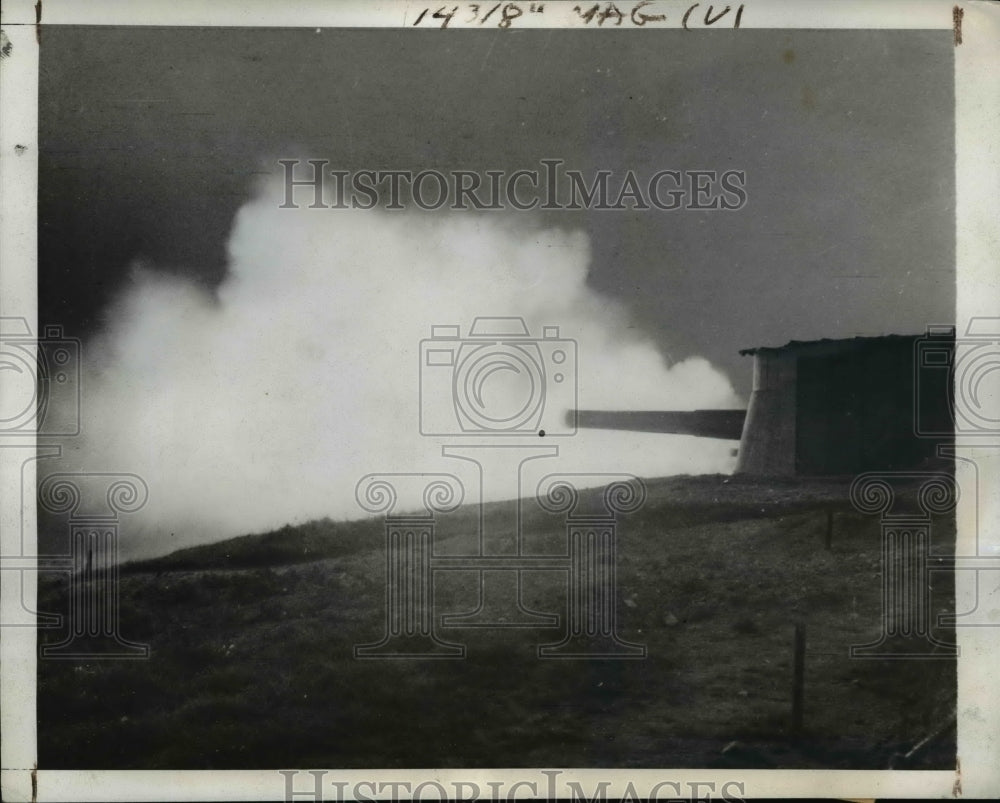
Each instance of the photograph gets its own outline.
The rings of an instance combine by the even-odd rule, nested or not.
[[[1000,435],[996,244],[981,228],[967,235],[966,122],[956,61],[975,17],[945,3],[889,3],[888,22],[806,23],[763,5],[648,2],[382,3],[322,4],[286,23],[257,3],[206,19],[197,3],[151,14],[69,11],[50,24],[3,25],[7,87],[20,49],[35,41],[30,148],[3,134],[3,203],[30,189],[30,236],[7,217],[5,292],[0,331],[4,505],[5,744],[16,726],[25,746],[4,751],[5,788],[30,800],[84,799],[83,772],[175,781],[141,788],[143,799],[188,799],[183,778],[219,779],[220,799],[749,799],[798,769],[796,794],[831,795],[879,775],[871,794],[961,795],[964,763],[982,789],[1000,780],[982,765],[963,720],[983,720],[995,675],[968,664],[997,646],[999,541],[990,522]],[[968,4],[990,27],[970,50],[998,40],[1000,17]],[[254,773],[256,786],[222,785],[222,770]],[[980,174],[996,210],[997,155]]]

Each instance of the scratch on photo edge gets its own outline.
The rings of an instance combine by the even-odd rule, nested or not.
[[[493,49],[497,40],[497,36],[500,34],[495,34],[492,38],[480,68],[480,72],[484,71],[485,68]]]

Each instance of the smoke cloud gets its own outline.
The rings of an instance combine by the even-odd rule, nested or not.
[[[67,443],[60,470],[123,471],[142,475],[151,490],[148,505],[123,525],[122,558],[146,557],[190,545],[322,517],[361,517],[354,493],[357,480],[371,472],[456,471],[455,461],[441,457],[441,445],[457,439],[419,434],[420,344],[434,325],[459,325],[464,337],[476,316],[522,316],[534,337],[549,325],[578,344],[578,406],[593,409],[686,409],[741,406],[727,378],[700,357],[669,366],[653,343],[632,325],[626,308],[587,287],[590,244],[585,233],[542,227],[528,215],[281,209],[283,188],[265,184],[239,213],[229,242],[229,275],[214,294],[175,276],[140,266],[109,311],[104,332],[84,346],[83,434]],[[549,471],[625,471],[645,476],[732,471],[730,442],[669,435],[583,430],[573,437],[545,439],[545,445],[559,445],[560,457],[537,462]],[[423,403],[454,405],[449,397]]]

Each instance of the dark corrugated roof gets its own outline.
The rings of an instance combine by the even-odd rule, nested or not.
[[[753,355],[760,353],[794,352],[812,350],[842,350],[846,351],[882,342],[909,340],[914,341],[921,338],[928,338],[927,333],[922,334],[904,335],[894,334],[875,336],[861,336],[843,339],[823,339],[811,341],[802,341],[792,340],[782,346],[762,346],[740,350],[739,355]],[[954,339],[954,328],[950,335],[938,334],[933,335],[934,339]]]

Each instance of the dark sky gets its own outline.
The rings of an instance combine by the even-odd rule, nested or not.
[[[101,325],[102,310],[135,259],[215,285],[226,275],[225,244],[235,211],[248,199],[259,173],[276,169],[279,157],[328,158],[341,169],[533,169],[542,158],[559,158],[580,171],[746,170],[748,202],[740,212],[549,212],[546,224],[587,230],[593,243],[590,285],[624,300],[671,361],[699,353],[727,372],[742,393],[748,391],[749,363],[737,349],[798,339],[914,331],[954,319],[954,250],[953,57],[950,31],[718,31],[477,31],[95,28],[49,27],[43,31],[40,96],[40,319],[83,337]]]

